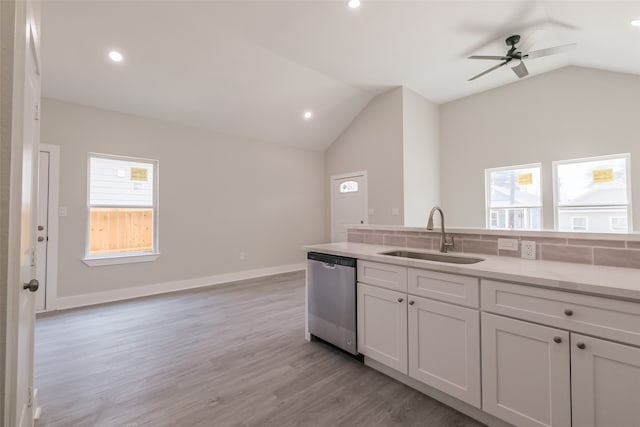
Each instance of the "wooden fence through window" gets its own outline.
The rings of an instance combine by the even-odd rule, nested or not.
[[[90,208],[90,254],[110,254],[134,252],[147,252],[153,250],[153,208]]]

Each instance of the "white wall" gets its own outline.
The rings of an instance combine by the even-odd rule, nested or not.
[[[440,204],[440,161],[439,106],[414,92],[404,87],[402,93],[403,141],[403,179],[404,201],[404,225],[415,227],[426,226],[428,213],[432,207]]]
[[[303,244],[322,243],[324,230],[324,175],[322,154],[281,145],[255,142],[178,125],[45,98],[42,109],[41,142],[61,146],[60,205],[68,207],[68,217],[60,217],[59,273],[58,296],[70,296],[214,275],[304,262]],[[161,256],[156,262],[88,268],[81,260],[85,254],[87,171],[87,155],[94,152],[159,159],[159,235]],[[239,251],[247,253],[244,262],[239,259]]]
[[[538,162],[542,162],[543,210],[544,228],[553,229],[553,212],[552,161],[627,152],[631,153],[632,198],[635,202],[633,219],[635,230],[640,230],[640,146],[638,142],[638,126],[640,115],[640,76],[575,67],[568,67],[479,94],[441,105],[441,199],[450,226],[485,227],[484,169],[488,168]]]
[[[402,88],[396,88],[379,95],[372,100],[325,152],[325,193],[328,201],[330,196],[330,176],[338,174],[368,170],[368,194],[369,208],[374,210],[369,215],[368,220],[370,224],[385,224],[402,225],[404,219],[402,133],[403,129],[402,106]],[[327,240],[330,240],[330,203],[327,203],[325,214],[327,225]],[[398,209],[398,215],[391,214],[394,208]]]

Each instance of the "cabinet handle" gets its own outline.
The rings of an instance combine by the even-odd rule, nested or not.
[[[409,305],[414,305],[415,302],[411,300],[409,301]]]
[[[586,348],[586,345],[584,343],[580,342],[581,343],[577,343],[577,348],[581,349],[582,350]]]
[[[573,314],[573,310],[569,309],[565,309],[564,312],[565,315],[568,316],[572,316]]]
[[[397,299],[398,303],[401,303],[405,300],[403,298],[399,298]]]
[[[555,343],[559,343],[558,344],[562,342],[562,338],[558,336],[557,336],[553,338],[553,340]]]

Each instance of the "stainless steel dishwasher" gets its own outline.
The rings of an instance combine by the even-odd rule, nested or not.
[[[313,252],[309,252],[307,258],[308,286],[308,322],[310,334],[334,345],[354,355],[358,354],[356,346],[356,259]]]

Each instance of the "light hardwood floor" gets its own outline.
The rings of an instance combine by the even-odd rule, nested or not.
[[[37,427],[146,426],[278,426],[438,426],[475,427],[481,424],[363,365],[359,362],[319,341],[304,341],[304,280],[301,272],[234,285],[159,296],[45,315],[36,321],[36,383],[43,412]]]

